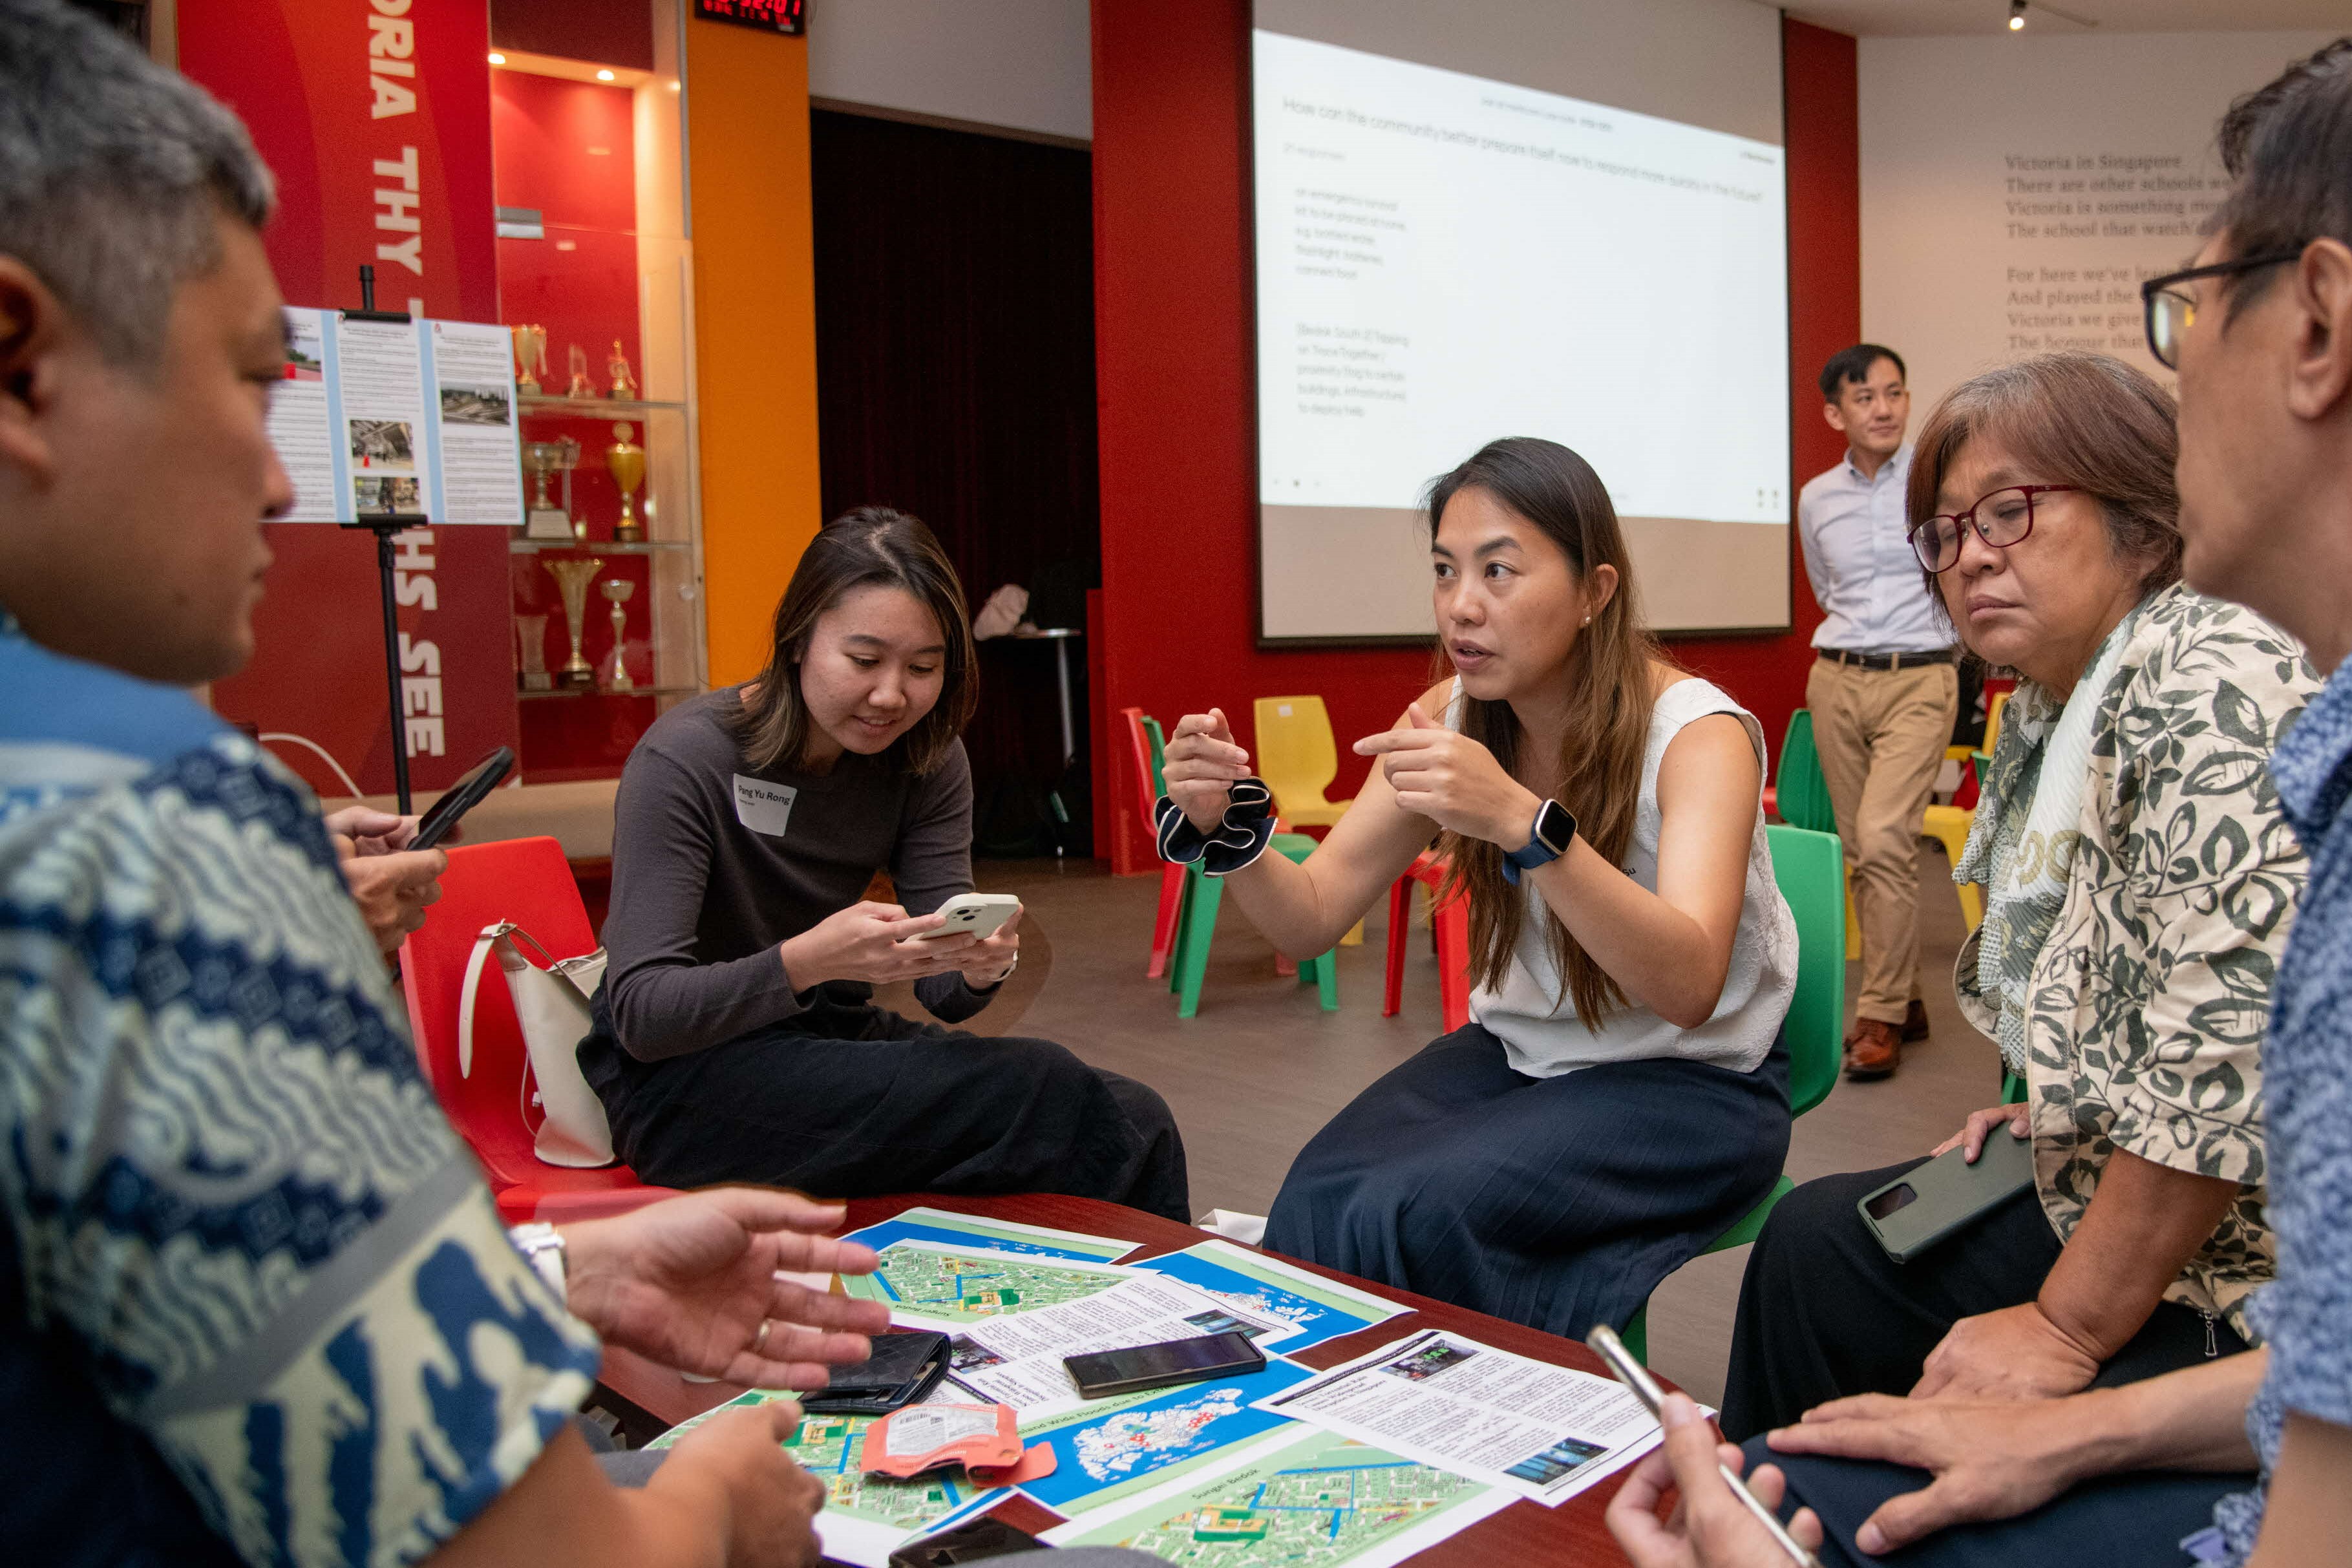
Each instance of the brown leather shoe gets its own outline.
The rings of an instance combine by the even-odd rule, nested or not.
[[[1905,1018],[1900,1027],[1900,1038],[1906,1044],[1928,1038],[1930,1031],[1927,1015],[1922,1000],[1915,999],[1909,1003]]]
[[[1898,1026],[1877,1019],[1858,1019],[1854,1033],[1845,1040],[1844,1070],[1848,1078],[1860,1080],[1879,1079],[1892,1076],[1900,1063],[1901,1036]]]

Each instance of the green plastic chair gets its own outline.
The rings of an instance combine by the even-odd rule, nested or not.
[[[1783,822],[1794,827],[1837,835],[1833,806],[1820,763],[1810,710],[1801,708],[1792,712],[1784,738],[1776,773],[1776,808]],[[1860,930],[1851,894],[1841,863],[1841,890],[1844,917],[1844,956],[1851,961],[1861,957]]]
[[[1170,988],[1179,995],[1179,1018],[1195,1017],[1222,897],[1222,880],[1207,876],[1197,862],[1188,866],[1173,952],[1169,964]],[[1339,1004],[1335,955],[1329,952],[1297,963],[1298,982],[1318,986],[1322,1011],[1338,1011]],[[1156,794],[1164,795],[1164,731],[1157,720],[1147,715],[1141,720],[1149,742]],[[1303,862],[1315,849],[1317,841],[1304,834],[1278,833],[1273,836],[1270,847],[1296,862]]]
[[[1790,1051],[1790,1099],[1792,1116],[1801,1116],[1824,1101],[1837,1082],[1842,1067],[1845,979],[1840,910],[1843,882],[1843,851],[1835,834],[1774,824],[1766,828],[1777,885],[1793,913],[1799,939],[1798,977],[1784,1026]],[[1769,1193],[1738,1221],[1702,1250],[1703,1256],[1753,1242],[1778,1202],[1795,1187],[1784,1172]],[[1637,1359],[1646,1360],[1646,1301],[1620,1335]]]

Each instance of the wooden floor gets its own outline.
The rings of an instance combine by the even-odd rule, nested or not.
[[[1198,1017],[1181,1021],[1164,982],[1145,978],[1159,878],[1111,878],[1098,862],[980,861],[979,888],[1023,897],[1052,964],[1022,1018],[989,1018],[989,1033],[1017,1032],[1058,1040],[1092,1063],[1150,1082],[1174,1108],[1190,1152],[1192,1205],[1265,1213],[1297,1150],[1360,1089],[1438,1033],[1436,969],[1425,934],[1415,932],[1400,1016],[1380,1016],[1384,908],[1369,920],[1364,945],[1339,950],[1339,1011],[1319,1012],[1314,989],[1275,975],[1272,951],[1231,909],[1218,929]],[[1934,1036],[1907,1050],[1902,1071],[1880,1084],[1842,1083],[1824,1104],[1797,1123],[1788,1169],[1795,1179],[1881,1165],[1924,1152],[1959,1125],[1968,1110],[1999,1100],[1995,1050],[1958,1016],[1948,980],[1963,927],[1941,852],[1923,847],[1923,978]],[[1654,1300],[1649,1329],[1654,1364],[1698,1398],[1718,1401],[1745,1248],[1698,1259],[1668,1280]]]

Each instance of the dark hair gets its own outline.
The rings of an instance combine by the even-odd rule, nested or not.
[[[2045,482],[2073,485],[2100,503],[2113,550],[2121,560],[2142,562],[2141,597],[2180,580],[2182,552],[2175,466],[2179,448],[2176,405],[2172,395],[2147,374],[2116,358],[2081,350],[2040,354],[1979,374],[1948,392],[1928,416],[1916,440],[1906,494],[1907,522],[1914,530],[1936,512],[1945,477],[1965,446],[1979,437],[2000,444]],[[1930,597],[1949,622],[1935,574],[1925,574]]]
[[[816,621],[856,588],[875,584],[899,587],[929,609],[940,625],[946,645],[942,689],[932,710],[892,746],[909,773],[923,774],[937,769],[971,718],[978,700],[975,649],[963,594],[953,567],[929,527],[916,518],[884,506],[854,509],[825,525],[805,549],[774,615],[772,658],[756,680],[756,694],[729,715],[746,763],[755,772],[776,765],[796,766],[805,755],[811,728],[799,681],[800,666]]]
[[[1612,501],[1598,475],[1578,453],[1549,440],[1517,437],[1492,442],[1429,488],[1425,514],[1433,542],[1447,502],[1464,489],[1479,489],[1558,544],[1580,580],[1605,563],[1617,571],[1617,591],[1577,638],[1574,680],[1552,795],[1577,817],[1580,835],[1612,864],[1622,864],[1633,835],[1654,704],[1653,665],[1671,662],[1640,618],[1630,558]],[[1499,987],[1511,962],[1528,910],[1519,891],[1504,879],[1502,847],[1447,831],[1440,847],[1449,860],[1448,889],[1468,894],[1472,982]],[[1591,1030],[1627,1002],[1622,989],[1547,910],[1552,955],[1580,1019]],[[1485,745],[1507,772],[1516,771],[1522,732],[1509,703],[1465,699],[1460,723],[1462,734]]]
[[[221,262],[218,223],[223,212],[257,229],[268,219],[274,198],[271,178],[237,119],[187,79],[150,60],[125,38],[83,14],[44,0],[7,0],[0,8],[0,252],[15,257],[41,279],[114,364],[151,371],[159,363],[173,296],[182,281],[208,273]]]
[[[1901,356],[1892,350],[1878,344],[1863,342],[1841,351],[1828,361],[1818,379],[1818,385],[1825,403],[1838,403],[1844,386],[1866,383],[1871,371],[1880,359],[1894,363],[1899,377],[1907,380],[1907,369]]]
[[[2296,63],[2270,83],[2233,101],[2219,130],[2221,160],[2236,184],[2212,220],[2214,229],[2227,233],[2233,255],[2249,256],[2294,248],[2326,237],[2352,246],[2352,37],[2345,37]],[[2229,314],[2262,295],[2278,273],[2266,268],[2228,279]]]

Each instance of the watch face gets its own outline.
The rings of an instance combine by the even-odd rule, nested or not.
[[[1534,825],[1535,837],[1556,856],[1565,854],[1576,832],[1576,819],[1557,801],[1546,800],[1540,808]]]

